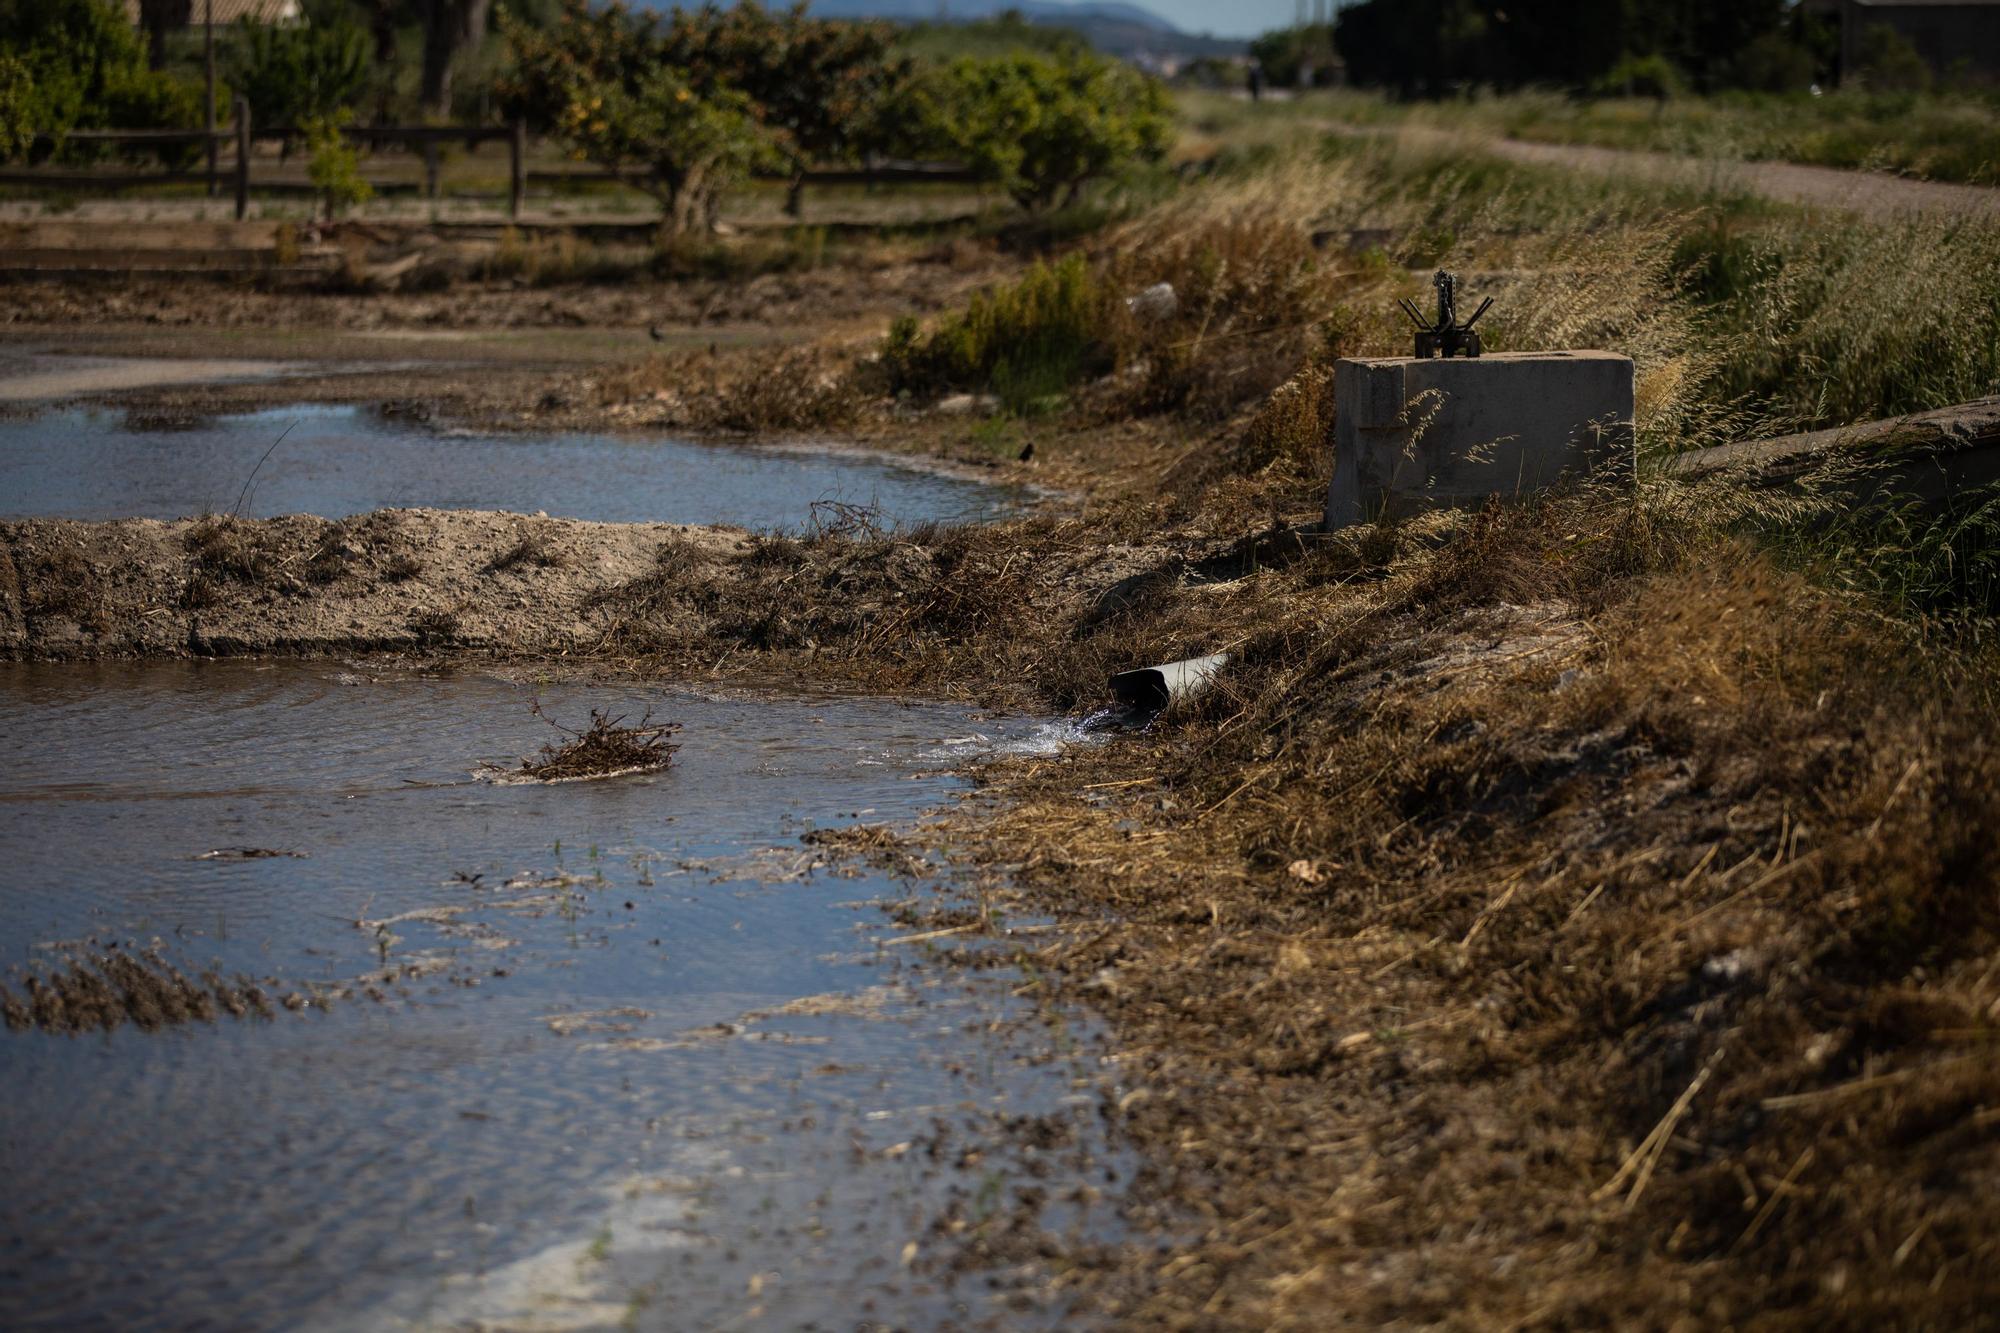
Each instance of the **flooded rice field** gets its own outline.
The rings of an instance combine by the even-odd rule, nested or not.
[[[0,1034],[0,1327],[25,1328],[518,1329],[1057,1325],[1062,1304],[1030,1269],[951,1280],[945,1242],[1018,1214],[1042,1170],[1112,1190],[1124,1165],[1094,1137],[1107,1087],[1076,1045],[994,1035],[1024,1004],[1000,971],[976,986],[915,965],[938,918],[921,884],[860,864],[833,864],[800,834],[815,827],[912,820],[959,785],[939,770],[970,751],[1047,745],[1047,729],[948,706],[841,697],[725,696],[632,686],[526,685],[484,675],[371,674],[364,666],[240,663],[0,667],[0,973],[19,1022]],[[145,1013],[80,1032],[49,1031],[26,1013],[27,978],[124,956],[242,987],[244,1014],[173,1023]],[[663,773],[551,785],[491,782],[478,767],[513,764],[553,735],[530,706],[577,724],[595,707],[682,723],[675,766]],[[1085,1190],[1040,1209],[1034,1224],[1084,1240],[1113,1234],[1111,1206]],[[968,1150],[969,1134],[996,1114],[1034,1122],[1033,1148]]]
[[[600,521],[732,524],[755,529],[795,529],[811,523],[816,502],[871,508],[885,524],[992,519],[1020,506],[1022,492],[865,458],[657,439],[440,432],[349,406],[290,406],[163,427],[111,410],[66,410],[0,422],[0,519],[48,517],[94,520],[135,517],[173,519],[220,511],[261,518],[301,512],[336,518],[392,507],[504,510]]]

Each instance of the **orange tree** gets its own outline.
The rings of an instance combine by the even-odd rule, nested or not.
[[[506,106],[660,199],[675,227],[712,213],[718,192],[748,168],[766,161],[785,164],[792,183],[790,205],[795,212],[805,172],[814,163],[852,161],[860,154],[886,97],[908,80],[908,62],[892,52],[893,34],[885,25],[811,19],[802,5],[775,13],[750,0],[729,9],[675,10],[670,18],[634,13],[622,2],[594,9],[583,0],[566,0],[561,17],[544,29],[501,18],[514,62],[500,89]]]
[[[660,201],[669,231],[680,232],[712,220],[721,192],[774,151],[773,139],[753,101],[711,60],[705,58],[657,16],[635,14],[621,1],[593,10],[585,0],[567,0],[559,21],[541,30],[501,16],[514,65],[497,87],[504,108],[566,142],[576,156],[601,164],[620,179]],[[675,29],[686,17],[676,13]]]
[[[910,59],[895,52],[895,32],[887,23],[811,19],[803,3],[782,11],[768,10],[754,0],[745,0],[728,10],[678,11],[665,31],[666,57],[672,63],[713,68],[752,99],[789,173],[788,211],[797,215],[805,173],[815,164],[854,163],[870,143],[882,105],[910,80]]]
[[[1137,164],[1161,160],[1172,142],[1172,118],[1161,84],[1128,65],[1081,51],[1051,56],[1023,54],[987,59],[964,59],[926,71],[898,95],[887,116],[913,151],[960,159],[1032,211],[1075,202],[1085,184]]]

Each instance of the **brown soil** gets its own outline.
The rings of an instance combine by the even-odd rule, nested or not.
[[[726,565],[750,549],[742,532],[665,525],[614,525],[494,513],[418,510],[391,510],[336,522],[302,515],[268,520],[205,519],[98,523],[40,520],[0,524],[0,656],[48,658],[450,650],[557,656],[599,650],[616,623],[598,608],[601,597],[652,569],[656,550],[666,542]],[[534,558],[516,558],[530,544]]]
[[[824,263],[759,273],[756,254],[742,260],[753,271],[719,276],[654,277],[646,270],[646,250],[612,249],[595,258],[605,271],[597,278],[569,276],[564,267],[592,262],[595,250],[548,255],[543,268],[518,276],[481,278],[477,265],[493,250],[454,266],[424,291],[384,290],[356,277],[350,291],[333,282],[280,286],[201,276],[51,283],[24,279],[0,284],[0,325],[17,338],[24,330],[60,338],[66,329],[120,327],[191,331],[309,329],[319,336],[390,331],[426,333],[553,329],[686,330],[767,327],[800,337],[854,320],[887,320],[895,314],[942,309],[967,289],[1016,267],[990,243],[954,240],[935,243],[879,243]],[[427,237],[398,237],[390,249],[398,254],[425,252]]]

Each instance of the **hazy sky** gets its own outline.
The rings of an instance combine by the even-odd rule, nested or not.
[[[1225,3],[1214,3],[1210,0],[1136,0],[1137,3],[1158,13],[1189,33],[1210,32],[1218,36],[1247,37],[1294,22],[1296,14],[1296,0],[1229,0]]]

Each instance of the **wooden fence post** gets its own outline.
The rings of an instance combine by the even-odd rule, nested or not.
[[[217,167],[218,153],[216,139],[218,130],[217,113],[217,75],[213,8],[215,0],[206,0],[204,31],[205,97],[205,128],[208,135],[205,146],[208,198],[213,199],[220,193]]]
[[[238,96],[234,103],[237,160],[235,179],[235,217],[239,222],[245,220],[248,210],[251,134],[250,109],[246,98]]]
[[[518,220],[524,204],[526,177],[527,128],[524,118],[515,118],[509,140],[510,162],[510,189],[509,218]]]

